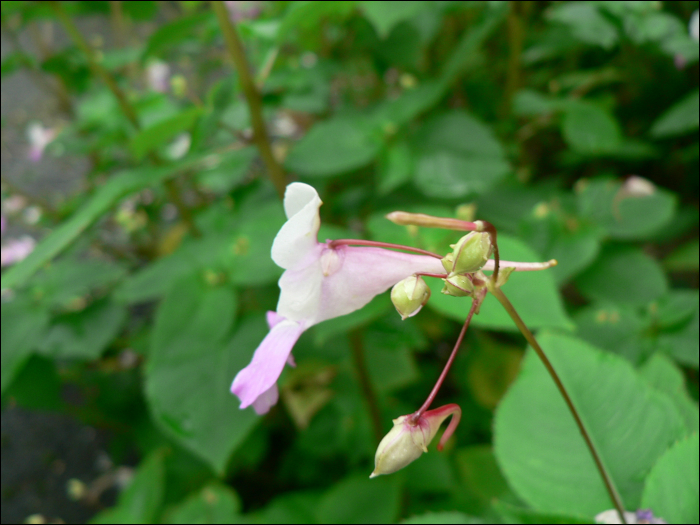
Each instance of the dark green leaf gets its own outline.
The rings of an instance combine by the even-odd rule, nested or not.
[[[617,28],[606,17],[602,15],[594,4],[573,2],[556,5],[548,14],[548,18],[567,25],[577,39],[585,43],[599,46],[610,50],[618,41]]]
[[[654,123],[650,131],[651,135],[657,138],[662,138],[674,136],[687,133],[698,128],[699,122],[699,92],[696,90],[674,105],[657,119]]]
[[[189,278],[174,287],[159,307],[153,332],[146,386],[147,397],[155,419],[168,434],[205,461],[219,474],[223,473],[230,455],[260,419],[250,410],[240,411],[238,399],[229,392],[230,385],[236,373],[247,364],[253,352],[265,335],[266,329],[263,317],[242,321],[232,339],[228,338],[235,314],[236,300],[232,290],[226,286],[210,287],[197,278]]]
[[[129,485],[120,496],[116,506],[103,511],[93,518],[89,523],[153,523],[157,520],[163,499],[165,487],[164,450],[157,450],[149,455],[140,465]]]
[[[1,364],[1,390],[3,394],[42,339],[49,323],[49,316],[45,309],[30,303],[24,298],[18,298],[11,302],[2,304],[1,314],[2,318],[1,322],[2,326],[1,335],[2,341]]]
[[[360,168],[372,162],[379,152],[381,145],[380,138],[369,119],[354,117],[336,117],[316,124],[293,148],[286,160],[286,165],[288,169],[310,177],[326,177],[340,174]]]
[[[425,2],[420,1],[399,3],[387,1],[364,1],[359,3],[366,16],[375,28],[378,34],[382,39],[386,37],[394,26],[400,22],[414,17],[420,10],[424,8]]]
[[[473,517],[457,511],[442,511],[440,512],[428,512],[424,514],[410,517],[399,522],[403,524],[419,525],[426,524],[475,524],[484,523],[481,519]]]
[[[576,102],[568,105],[563,116],[562,131],[564,138],[571,148],[577,152],[586,155],[598,155],[615,152],[622,142],[621,132],[615,118],[607,111],[594,104],[586,102]]]
[[[667,292],[668,284],[665,276],[657,262],[646,255],[641,250],[629,247],[611,247],[604,248],[596,262],[576,278],[576,283],[581,292],[589,298],[639,306],[645,305],[652,301],[661,297]]]
[[[187,39],[193,37],[196,29],[205,22],[212,20],[214,15],[211,9],[207,11],[190,15],[176,19],[159,27],[150,37],[147,42],[143,54],[143,58],[153,55],[158,55],[168,48],[181,43]]]
[[[346,478],[331,488],[324,496],[320,502],[317,511],[318,520],[322,523],[393,523],[398,516],[400,501],[400,488],[397,477],[385,476],[370,480],[368,475],[357,475]]]
[[[237,494],[230,487],[217,483],[213,483],[206,486],[169,511],[163,523],[180,524],[226,524],[243,522],[240,515],[241,503]]]

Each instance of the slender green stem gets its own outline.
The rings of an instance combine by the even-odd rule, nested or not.
[[[382,420],[379,408],[379,403],[377,395],[372,386],[368,370],[365,359],[365,348],[361,331],[358,328],[350,332],[350,337],[351,349],[353,360],[365,401],[369,412],[373,432],[377,445],[383,438]]]
[[[132,125],[137,130],[141,129],[137,114],[124,92],[113,77],[99,62],[95,53],[63,8],[60,2],[51,0],[50,4],[60,22],[77,47],[84,53],[92,70],[107,86],[116,98],[122,111]],[[195,224],[190,210],[184,202],[177,186],[174,180],[167,180],[165,185],[169,198],[174,204],[183,220],[194,236],[199,237],[201,234]],[[153,153],[148,156],[154,164],[161,165],[162,161]]]
[[[509,300],[495,283],[494,279],[488,279],[487,284],[488,290],[496,297],[511,317],[525,338],[537,354],[555,383],[566,403],[588,447],[614,506],[618,512],[621,523],[626,523],[624,516],[624,506],[620,496],[615,487],[611,477],[604,465],[600,456],[573,402],[554,367],[532,333],[523,321]]]
[[[280,198],[284,197],[286,183],[284,170],[274,157],[262,112],[262,104],[261,97],[250,70],[250,66],[246,57],[245,50],[234,25],[230,20],[227,10],[222,1],[213,1],[212,6],[218,19],[228,51],[232,59],[239,76],[242,88],[248,104],[254,133],[254,140],[268,171],[270,178]]]

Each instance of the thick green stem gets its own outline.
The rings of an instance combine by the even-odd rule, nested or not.
[[[512,304],[491,278],[487,282],[488,290],[496,297],[514,321],[516,325],[542,362],[555,383],[560,393],[564,399],[588,447],[614,506],[618,513],[621,523],[626,523],[624,516],[624,506],[620,496],[615,487],[611,477],[604,465],[598,452],[573,402],[555,369],[532,333],[522,320]]]
[[[260,94],[255,84],[245,52],[243,45],[233,24],[230,19],[226,8],[222,1],[213,1],[212,6],[218,19],[228,51],[232,59],[239,76],[242,88],[248,104],[254,133],[253,139],[265,164],[271,180],[280,198],[283,199],[286,186],[285,174],[283,169],[274,156],[262,113],[262,103]]]

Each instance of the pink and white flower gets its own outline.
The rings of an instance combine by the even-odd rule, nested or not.
[[[287,188],[283,205],[288,219],[275,238],[271,254],[274,262],[286,270],[279,281],[281,292],[276,312],[269,312],[267,318],[271,330],[256,350],[250,364],[238,373],[230,390],[241,399],[241,409],[252,405],[258,414],[266,413],[278,400],[277,380],[290,357],[292,348],[303,332],[312,326],[326,320],[348,314],[366,305],[375,296],[384,292],[403,279],[416,273],[445,273],[440,260],[430,256],[401,253],[382,248],[341,246],[331,247],[330,242],[318,243],[317,236],[320,224],[319,209],[322,203],[314,187],[301,183],[292,183]]]
[[[29,160],[33,162],[39,162],[47,145],[53,141],[56,137],[58,132],[56,128],[45,128],[41,123],[35,122],[30,124],[27,129],[27,135],[30,145],[28,156]]]

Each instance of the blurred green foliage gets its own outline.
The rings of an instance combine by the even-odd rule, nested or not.
[[[487,297],[439,398],[462,406],[462,423],[444,453],[431,452],[397,474],[368,481],[377,441],[351,349],[359,340],[385,432],[394,418],[418,409],[437,377],[470,303],[438,293],[443,283],[435,281],[432,298],[420,315],[401,323],[385,294],[358,312],[320,324],[302,336],[293,353],[299,367],[283,372],[280,403],[264,418],[240,409],[228,386],[266,334],[265,311],[276,308],[280,272],[268,252],[285,215],[253,141],[251,112],[209,2],[2,2],[3,32],[15,36],[40,23],[63,26],[59,11],[74,22],[97,16],[115,32],[88,56],[75,37],[39,56],[17,47],[2,61],[2,79],[24,70],[50,78],[68,104],[66,121],[45,154],[87,156],[91,163],[83,188],[41,221],[47,234],[28,257],[2,273],[2,403],[76,413],[59,393],[67,384],[81,391],[80,417],[90,424],[114,428],[111,453],[118,464],[134,451],[143,459],[114,507],[95,515],[94,522],[233,523],[585,523],[612,506],[578,430],[548,375],[499,303]],[[648,508],[671,523],[698,523],[698,44],[686,26],[698,2],[227,2],[259,89],[273,153],[292,179],[313,184],[324,201],[320,239],[350,237],[405,244],[440,252],[459,237],[451,232],[396,226],[383,218],[388,211],[399,210],[490,221],[498,228],[502,259],[520,261],[559,260],[551,271],[514,275],[504,289],[559,371],[628,509]],[[125,97],[120,102],[104,73]]]

